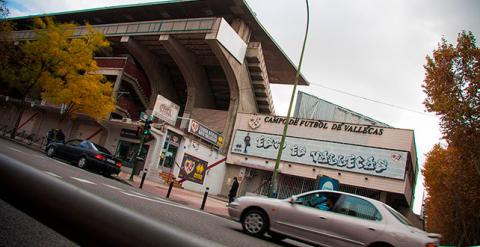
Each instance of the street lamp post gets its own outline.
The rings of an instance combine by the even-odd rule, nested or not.
[[[285,144],[285,140],[287,132],[294,98],[300,74],[300,71],[302,63],[308,34],[309,26],[309,7],[308,0],[306,0],[307,19],[306,28],[303,44],[300,57],[298,68],[296,74],[288,111],[286,118],[278,152],[272,177],[272,187],[270,197],[275,198],[277,197],[278,187],[278,170],[283,151],[283,148]]]

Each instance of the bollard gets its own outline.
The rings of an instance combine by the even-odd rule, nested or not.
[[[170,183],[166,197],[167,198],[169,198],[172,188],[174,184],[174,183],[173,179]]]
[[[204,195],[203,200],[201,205],[200,210],[204,210],[205,205],[206,201],[206,200],[208,196],[209,187],[207,187],[205,192]]]
[[[144,183],[144,179],[145,180],[148,169],[144,169],[141,181],[139,188],[142,189]]]

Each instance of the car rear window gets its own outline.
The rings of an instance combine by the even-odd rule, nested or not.
[[[111,155],[111,153],[105,148],[101,146],[94,143],[92,143],[95,148],[96,149],[101,152],[104,153]]]
[[[413,226],[413,224],[406,218],[403,215],[392,208],[386,205],[384,205],[387,210],[388,211],[398,220],[402,223],[409,226]]]
[[[369,202],[363,199],[352,196],[342,195],[342,199],[341,199],[339,204],[336,206],[334,211],[338,213],[352,216],[369,220],[381,221],[382,217],[378,210]]]

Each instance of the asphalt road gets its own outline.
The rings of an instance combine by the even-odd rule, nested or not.
[[[304,244],[291,240],[276,242],[267,237],[261,239],[248,236],[242,232],[240,224],[227,219],[206,213],[196,209],[192,209],[156,196],[129,185],[122,181],[115,178],[107,178],[93,172],[80,169],[63,161],[47,157],[44,153],[33,150],[7,140],[0,138],[0,153],[31,166],[51,176],[94,194],[127,209],[131,210],[158,221],[175,227],[189,233],[194,237],[198,236],[226,246],[304,246]],[[5,246],[72,246],[76,245],[56,232],[19,211],[0,199],[0,245]],[[121,224],[122,220],[118,218],[118,224]]]

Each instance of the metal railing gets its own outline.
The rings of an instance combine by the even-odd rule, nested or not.
[[[73,241],[83,246],[221,246],[216,243],[188,233],[175,227],[152,219],[122,207],[91,193],[48,175],[30,166],[0,154],[0,198],[16,208],[22,211]]]
[[[294,195],[313,190],[315,189],[315,183],[316,185],[315,179],[293,176],[285,175],[281,175],[279,178],[278,191],[277,198],[283,199]],[[259,195],[268,196],[271,191],[271,183],[272,185],[271,177],[263,177],[262,183],[252,192]]]
[[[208,17],[206,18],[178,19],[174,20],[166,20],[152,21],[111,24],[96,25],[92,25],[92,28],[108,37],[117,36],[155,35],[163,34],[186,33],[210,33],[214,28],[217,18],[213,17]],[[15,40],[32,40],[36,38],[36,33],[32,30],[15,31],[14,33]],[[73,37],[79,37],[84,36],[89,32],[86,26],[75,27]]]

